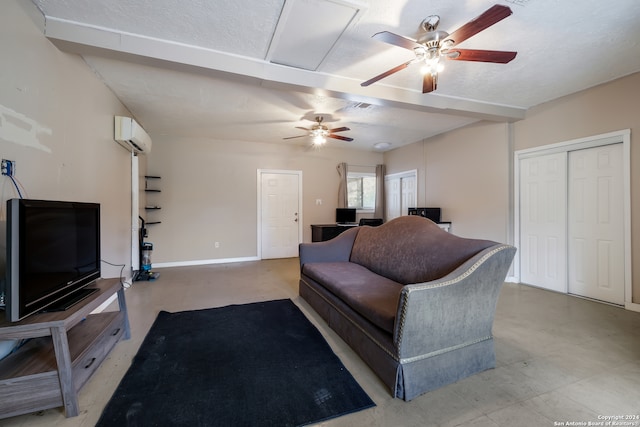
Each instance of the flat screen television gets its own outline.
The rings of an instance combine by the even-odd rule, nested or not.
[[[356,208],[336,208],[336,223],[340,224],[351,223],[356,223]]]
[[[7,319],[12,322],[20,320],[29,315],[45,310],[64,310],[96,291],[85,287],[101,276],[100,237],[100,205],[96,203],[18,199],[9,199],[7,203],[6,245],[7,249],[5,307]]]

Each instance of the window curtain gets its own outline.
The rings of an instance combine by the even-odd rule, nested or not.
[[[340,178],[338,193],[338,201],[337,208],[344,208],[348,207],[347,190],[347,163],[338,163],[337,170],[338,174]]]
[[[384,181],[386,169],[384,164],[376,165],[376,192],[375,203],[374,218],[382,218],[384,221],[385,209],[385,196]]]

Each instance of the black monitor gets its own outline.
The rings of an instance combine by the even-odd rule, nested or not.
[[[356,223],[356,208],[336,208],[336,223],[340,224],[349,223]]]

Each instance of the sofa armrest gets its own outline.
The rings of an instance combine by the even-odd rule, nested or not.
[[[401,360],[414,360],[488,339],[492,337],[492,326],[499,293],[516,251],[513,246],[497,244],[480,252],[443,278],[425,283],[406,285],[401,294],[394,330],[394,344]]]
[[[301,243],[299,247],[300,267],[307,263],[324,262],[345,262],[349,261],[352,248],[358,232],[358,227],[353,227],[330,240],[323,242],[305,243]]]

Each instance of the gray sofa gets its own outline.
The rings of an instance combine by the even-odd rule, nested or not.
[[[299,247],[301,271],[299,290],[301,296],[360,356],[389,388],[393,396],[408,401],[424,393],[495,366],[492,326],[498,295],[515,253],[514,247],[485,240],[465,239],[443,231],[433,221],[417,216],[403,216],[378,227],[365,226],[352,228],[327,242],[303,243]]]

